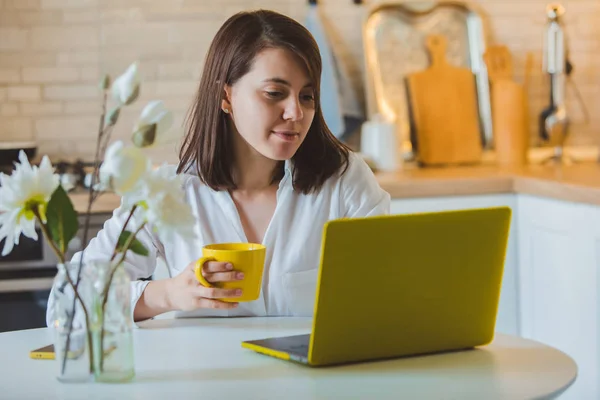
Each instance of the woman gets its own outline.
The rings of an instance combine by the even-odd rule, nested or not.
[[[325,222],[333,218],[367,216],[389,213],[390,196],[380,188],[368,166],[332,135],[325,124],[319,104],[320,55],[314,39],[304,27],[290,18],[272,11],[241,12],[227,20],[216,35],[208,52],[196,100],[189,117],[187,134],[181,150],[178,172],[185,174],[184,190],[196,218],[196,237],[174,243],[161,243],[149,227],[137,235],[151,252],[149,258],[128,254],[125,265],[133,279],[144,279],[154,274],[157,256],[165,259],[172,278],[153,281],[133,281],[132,286],[133,321],[144,320],[168,311],[190,311],[191,315],[214,316],[312,315],[322,230]],[[265,244],[267,251],[261,296],[258,300],[245,303],[228,303],[216,299],[236,296],[235,290],[211,290],[199,284],[194,274],[194,262],[202,256],[202,246],[220,242],[253,242]],[[105,258],[110,254],[124,221],[116,212],[84,252],[87,260]],[[228,263],[208,262],[203,266],[203,275],[210,283],[243,279]]]

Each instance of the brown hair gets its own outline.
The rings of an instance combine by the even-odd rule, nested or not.
[[[202,181],[214,190],[235,189],[236,185],[232,176],[233,157],[231,151],[233,140],[225,114],[221,112],[224,84],[232,85],[250,70],[255,56],[265,48],[282,48],[290,50],[302,60],[314,89],[315,115],[306,137],[292,159],[294,163],[293,180],[294,188],[304,193],[320,189],[324,182],[343,167],[345,172],[348,165],[349,149],[332,134],[325,123],[320,106],[320,79],[322,65],[318,47],[313,37],[301,24],[286,16],[272,11],[260,10],[235,14],[225,22],[214,37],[207,54],[197,94],[187,119],[186,135],[180,151],[180,159],[177,172],[182,173],[193,167]],[[274,181],[282,177],[283,166],[275,172]]]

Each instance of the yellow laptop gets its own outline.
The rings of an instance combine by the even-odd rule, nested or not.
[[[489,208],[332,220],[324,226],[312,330],[311,334],[244,341],[241,346],[264,354],[313,366],[331,365],[472,348],[490,343],[493,339],[512,210],[506,206]]]

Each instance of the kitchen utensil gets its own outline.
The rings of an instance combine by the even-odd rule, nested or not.
[[[493,140],[488,75],[482,56],[485,50],[484,20],[473,2],[469,4],[451,2],[409,1],[411,2],[387,2],[374,4],[368,10],[363,26],[363,38],[365,70],[364,74],[367,112],[367,116],[370,120],[376,114],[382,114],[387,121],[393,121],[397,126],[399,147],[407,160],[414,158],[418,152],[418,145],[415,132],[410,128],[410,113],[405,80],[408,74],[423,70],[429,66],[428,50],[422,44],[429,34],[443,34],[451,44],[447,51],[447,56],[453,65],[471,69],[476,79],[477,95],[482,141],[486,147],[491,147]]]
[[[474,163],[481,160],[482,148],[478,112],[476,88],[474,76],[470,69],[450,65],[446,59],[447,39],[441,35],[429,35],[426,42],[431,58],[431,65],[426,70],[410,74],[407,78],[410,103],[418,145],[418,161],[426,165]]]
[[[534,64],[534,56],[533,52],[529,51],[526,55],[525,68],[525,72],[523,86],[526,92],[529,94],[531,87],[531,77]]]
[[[488,75],[491,81],[495,82],[503,80],[513,80],[513,63],[511,54],[507,46],[503,45],[493,45],[488,47],[483,57],[488,70]]]
[[[555,3],[546,6],[547,21],[545,29],[543,72],[547,74],[550,82],[550,104],[541,113],[539,117],[539,134],[541,139],[554,148],[554,154],[542,162],[547,163],[570,164],[575,160],[564,153],[563,147],[569,133],[570,117],[567,112],[566,98],[565,94],[567,77],[572,71],[572,66],[568,59],[568,52],[565,34],[564,18],[565,10],[561,4]]]
[[[513,61],[509,49],[503,45],[489,46],[484,55],[484,59],[487,65],[489,75],[491,82],[491,94],[492,116],[496,156],[499,165],[521,165],[526,164],[529,145],[527,96],[523,86],[513,80]]]

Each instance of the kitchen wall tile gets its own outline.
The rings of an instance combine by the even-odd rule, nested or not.
[[[101,110],[101,101],[99,98],[95,101],[88,101],[90,100],[82,101],[64,101],[64,110],[65,114],[70,115],[90,116],[97,115],[99,119],[99,117]]]
[[[152,22],[150,23],[121,23],[107,24],[103,25],[101,30],[102,40],[102,45],[110,47],[113,46],[129,46],[133,47],[142,46],[153,46],[162,43],[166,43],[169,35],[169,24],[165,23]]]
[[[84,67],[80,69],[80,80],[83,82],[90,82],[97,83],[99,82],[101,77],[100,68],[97,66],[91,66],[89,67]]]
[[[23,116],[31,117],[53,115],[61,115],[64,111],[64,107],[63,103],[59,102],[46,102],[42,103],[20,103],[20,114]]]
[[[9,27],[0,27],[0,51],[11,50],[21,50],[27,46],[28,36],[28,31],[24,29]]]
[[[75,82],[80,79],[80,72],[78,68],[68,67],[26,67],[22,69],[23,79],[23,83],[54,83]]]
[[[19,108],[17,103],[2,103],[4,104],[0,104],[0,116],[6,117],[7,116],[17,116],[19,113]]]
[[[96,8],[101,0],[41,0],[41,8],[46,9],[61,9],[84,8],[84,9],[91,8]]]
[[[64,49],[83,48],[87,49],[97,47],[99,43],[99,28],[94,26],[64,26],[60,27],[36,27],[31,29],[31,47],[34,49]]]
[[[0,15],[0,26],[5,27],[14,27],[29,28],[34,26],[49,25],[59,25],[62,21],[63,18],[61,12],[57,11],[47,11],[13,10],[4,10]]]
[[[78,139],[86,141],[95,142],[99,122],[97,117],[59,117],[39,118],[35,120],[35,133],[37,138],[49,140],[53,138],[56,140],[69,140]]]
[[[3,130],[5,135],[18,136],[16,128],[22,127],[25,136],[38,138],[41,152],[63,157],[90,156],[102,98],[96,84],[102,73],[109,73],[114,79],[134,61],[138,61],[143,84],[138,102],[124,111],[114,137],[129,140],[131,127],[147,101],[160,98],[173,110],[179,127],[192,102],[210,41],[222,23],[235,12],[256,8],[275,9],[303,22],[308,8],[305,0],[179,0],[175,2],[160,0],[0,0],[0,126],[8,125],[13,128]],[[507,44],[514,56],[515,79],[522,82],[525,75],[525,61],[528,53],[533,54],[534,64],[529,76],[530,124],[532,142],[536,143],[538,113],[548,104],[548,78],[542,73],[542,53],[546,0],[473,0],[469,4],[482,14],[487,25],[486,38],[488,43]],[[587,123],[573,89],[567,89],[568,110],[573,119],[569,144],[599,144],[600,117],[592,112],[600,103],[600,23],[600,0],[565,0],[567,29],[574,68],[573,78],[591,115]],[[364,0],[364,6],[355,6],[351,0],[319,0],[319,10],[336,51],[347,68],[349,76],[359,95],[364,95],[364,62],[361,25],[368,7],[390,0]],[[176,152],[156,150],[157,159],[176,160]],[[75,150],[69,150],[59,139],[65,135],[78,143]]]
[[[25,118],[3,117],[2,120],[2,124],[0,124],[0,140],[31,140],[33,136],[33,125],[31,119]]]
[[[19,69],[15,68],[0,68],[0,84],[20,83],[20,73]]]
[[[150,21],[145,17],[145,13],[139,8],[129,7],[121,9],[122,8],[109,8],[105,7],[105,3],[103,2],[103,6],[99,9],[99,14],[102,24],[111,23],[136,22]]]
[[[20,10],[26,10],[33,9],[31,10],[39,9],[40,7],[41,0],[4,0],[4,8],[9,10],[13,9]]]
[[[54,52],[36,51],[24,49],[11,51],[4,51],[0,50],[0,67],[15,67],[19,68],[24,67],[47,66],[52,66],[56,65],[57,56]],[[0,33],[0,48],[1,48],[1,36]]]
[[[183,78],[192,79],[199,75],[198,71],[200,66],[194,63],[189,63],[174,62],[170,63],[165,63],[158,65],[158,78],[162,80],[163,79],[179,79]]]
[[[21,85],[14,86],[7,86],[8,93],[7,100],[26,101],[39,101],[41,98],[41,88],[38,86],[29,85],[31,86]]]
[[[91,65],[98,66],[100,62],[100,51],[94,51],[82,50],[78,51],[59,53],[57,55],[57,65],[71,65],[75,66],[84,65]]]
[[[48,85],[44,87],[44,99],[53,100],[64,100],[87,99],[100,98],[100,93],[97,85]]]
[[[38,146],[40,154],[46,154],[51,157],[51,161],[55,164],[61,160],[67,160],[72,162],[80,156],[74,152],[74,146],[72,141],[66,141],[51,139],[35,138],[32,136]]]
[[[64,11],[62,14],[64,24],[85,24],[94,23],[98,22],[100,18],[99,14],[97,10],[86,10],[80,11]]]
[[[161,98],[176,97],[186,97],[191,98],[195,93],[197,86],[190,80],[181,81],[171,80],[161,80],[157,82],[156,91],[156,96]]]

